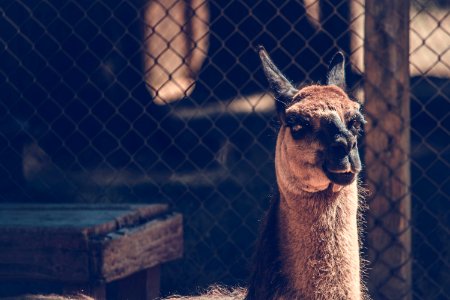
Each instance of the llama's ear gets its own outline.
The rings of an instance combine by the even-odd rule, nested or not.
[[[282,122],[284,120],[285,110],[288,105],[292,100],[294,96],[298,91],[273,63],[264,47],[259,45],[258,51],[262,64],[264,72],[270,85],[270,87],[276,101],[276,106],[278,114]]]
[[[339,51],[333,57],[330,63],[327,78],[327,84],[330,85],[335,85],[343,89],[344,90],[346,89],[345,76],[345,58],[343,53]]]

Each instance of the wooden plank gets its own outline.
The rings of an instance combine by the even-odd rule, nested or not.
[[[115,230],[123,226],[128,226],[137,222],[141,222],[166,211],[169,207],[164,204],[142,205],[120,204],[90,205],[86,204],[82,205],[64,204],[31,205],[27,204],[23,205],[2,204],[0,207],[0,235],[6,230],[9,234],[13,231],[18,233],[31,231],[36,232],[53,232],[57,231],[68,232],[72,231],[77,232],[81,231],[88,235],[95,235],[104,234]]]
[[[87,240],[85,235],[81,232],[77,232],[70,230],[66,232],[63,230],[58,230],[53,232],[49,230],[45,231],[31,228],[26,230],[22,229],[17,230],[12,228],[10,229],[6,229],[0,230],[0,248],[5,249],[10,251],[14,249],[18,251],[20,250],[33,249],[31,250],[43,249],[48,250],[54,247],[67,250],[74,249],[82,250],[87,249]]]
[[[96,247],[99,252],[96,257],[102,259],[97,264],[97,273],[107,282],[127,276],[137,271],[143,270],[181,257],[183,249],[183,239],[182,216],[179,214],[172,214],[146,223],[141,226],[132,228],[125,228],[113,233],[109,234],[104,238],[98,241]]]
[[[0,281],[8,279],[46,280],[50,281],[61,280],[62,278],[67,282],[81,282],[90,280],[89,256],[87,252],[72,251],[68,251],[56,249],[49,249],[46,251],[36,251],[30,250],[26,251],[22,251],[18,254],[14,251],[10,251],[10,254],[5,254],[4,249],[0,254],[1,259],[0,266]]]
[[[92,254],[93,248],[91,244],[92,238],[96,241],[104,239],[111,240],[110,234],[121,236],[120,231],[140,232],[140,225],[151,233],[158,229],[162,226],[151,222],[155,218],[160,220],[162,216],[167,214],[167,205],[122,205],[0,205],[0,280],[13,279],[46,280],[50,281],[83,282],[104,277],[97,266],[103,259]],[[142,244],[149,243],[158,243],[157,241],[141,240]],[[149,229],[150,224],[155,224],[155,229]],[[165,239],[160,239],[159,242],[165,242]],[[177,238],[182,239],[181,234]]]
[[[0,280],[13,279],[48,280],[59,280],[62,278],[69,282],[85,281],[89,279],[90,275],[89,265],[88,244],[87,238],[81,232],[57,232],[53,233],[49,232],[42,232],[38,230],[33,230],[18,232],[14,230],[3,230],[0,235]]]
[[[365,91],[366,99],[365,108],[368,121],[365,138],[365,153],[367,182],[371,195],[369,199],[368,234],[369,264],[369,289],[374,299],[411,299],[411,279],[410,176],[409,151],[410,144],[409,81],[409,1],[367,0],[365,19]]]

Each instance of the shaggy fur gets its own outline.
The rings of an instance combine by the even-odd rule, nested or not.
[[[342,55],[335,69],[332,65],[328,78],[332,85],[321,86],[317,85],[308,86],[296,92],[289,103],[281,96],[284,111],[279,111],[281,126],[277,140],[275,161],[277,184],[278,189],[264,223],[256,257],[256,266],[248,289],[247,300],[266,299],[365,299],[365,289],[361,282],[359,251],[358,220],[358,195],[356,178],[361,168],[356,146],[357,133],[352,126],[353,118],[362,118],[359,112],[359,104],[351,100],[343,90],[345,81]],[[260,52],[264,66],[266,60],[265,70],[272,88],[293,92],[283,76],[277,76],[278,72],[263,49]],[[344,177],[354,175],[351,179],[341,184],[336,183],[342,173]],[[302,121],[290,121],[293,117]],[[338,155],[329,152],[343,152]]]
[[[355,300],[368,299],[361,278],[361,264],[359,255],[358,214],[360,207],[359,202],[357,176],[361,169],[361,165],[357,147],[357,137],[363,120],[358,103],[351,100],[344,91],[345,87],[344,58],[342,54],[336,55],[330,66],[327,85],[312,85],[296,90],[272,62],[263,48],[259,49],[265,72],[277,103],[277,110],[281,126],[277,137],[275,163],[277,184],[270,208],[264,220],[258,244],[254,269],[245,298],[247,300],[285,300],[302,299],[325,300]],[[205,295],[188,299],[242,299],[243,291],[213,290]]]
[[[357,224],[357,205],[356,182],[334,194],[330,187],[323,191],[309,195],[305,193],[300,198],[298,194],[284,193],[275,198],[266,218],[257,253],[256,266],[248,291],[247,299],[363,299],[362,292],[363,288],[360,284],[360,270]],[[293,206],[289,202],[294,199],[298,202]],[[346,201],[350,197],[355,201]]]
[[[184,296],[174,295],[164,299],[167,300],[182,300],[184,299],[195,300],[240,300],[244,298],[246,293],[246,289],[242,288],[231,288],[220,286],[211,286],[206,292],[199,296]]]

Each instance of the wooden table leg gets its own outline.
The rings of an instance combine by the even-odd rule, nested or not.
[[[109,283],[107,287],[107,300],[113,300],[127,299],[130,300],[151,300],[159,298],[160,288],[160,265],[141,271],[119,280]]]
[[[91,297],[96,300],[106,300],[107,298],[106,289],[106,285],[103,283],[91,284],[93,283],[88,283],[84,284],[63,284],[61,290],[55,292],[65,295],[85,295]]]
[[[146,298],[147,300],[156,299],[159,297],[160,293],[160,267],[158,264],[157,266],[150,268],[146,270]]]
[[[92,286],[90,291],[89,296],[93,297],[96,300],[106,300],[106,286],[105,284],[101,284],[101,285]]]

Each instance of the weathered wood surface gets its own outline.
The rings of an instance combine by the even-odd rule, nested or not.
[[[366,100],[365,105],[366,115],[368,120],[365,138],[365,153],[367,181],[371,196],[369,198],[368,238],[369,260],[369,288],[373,299],[411,299],[411,263],[410,194],[409,133],[410,129],[409,96],[409,1],[367,0],[365,10],[365,80],[364,84]]]
[[[109,234],[97,242],[95,246],[99,251],[98,255],[99,261],[97,273],[104,280],[108,282],[127,276],[133,273],[137,270],[143,270],[177,258],[181,257],[183,249],[182,236],[182,217],[178,214],[173,214],[156,219],[137,227],[128,228],[124,228]]]
[[[0,281],[11,280],[37,280],[60,281],[68,283],[99,282],[107,282],[182,256],[182,215],[169,213],[167,205],[150,205],[0,205]]]
[[[96,235],[111,231],[123,226],[131,225],[164,212],[168,209],[167,205],[163,204],[142,205],[128,204],[91,204],[93,205],[59,204],[33,205],[27,204],[2,204],[0,207],[0,232],[11,231],[42,231],[53,232],[57,231],[66,232],[70,231]]]

